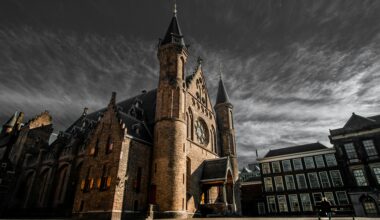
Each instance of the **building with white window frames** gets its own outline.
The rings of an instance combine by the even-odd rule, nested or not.
[[[319,143],[310,144],[271,150],[262,158],[258,159],[261,169],[262,174],[261,176],[263,184],[263,195],[267,216],[287,216],[291,215],[296,216],[316,216],[316,205],[321,201],[322,197],[326,197],[338,212],[336,213],[343,215],[352,214],[352,207],[335,155],[335,149],[327,147]],[[380,166],[378,171],[380,180]]]
[[[356,216],[380,216],[379,212],[380,188],[380,159],[379,155],[380,149],[380,115],[369,117],[364,117],[354,113],[342,128],[330,130],[330,141],[334,146],[337,152],[338,161],[341,166],[345,178],[344,181],[351,191],[348,194],[352,201]]]

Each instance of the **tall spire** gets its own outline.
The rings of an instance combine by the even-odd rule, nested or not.
[[[168,28],[164,37],[161,41],[159,46],[162,46],[168,44],[174,44],[182,46],[186,46],[185,45],[184,39],[177,19],[177,6],[176,1],[174,1],[173,10],[173,16]]]
[[[217,104],[226,103],[231,104],[223,82],[222,75],[221,65],[220,63],[219,72],[219,83],[217,95],[216,102],[216,106]]]

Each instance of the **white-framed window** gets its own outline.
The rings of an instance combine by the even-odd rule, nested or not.
[[[282,176],[275,176],[274,179],[275,183],[276,191],[284,191],[284,186]]]
[[[257,203],[258,209],[258,214],[260,215],[264,215],[265,213],[265,204],[263,202],[259,202]]]
[[[331,170],[330,172],[331,182],[332,180],[332,185],[335,187],[342,187],[343,185],[342,177],[341,176],[339,170]]]
[[[281,170],[279,161],[275,161],[273,162],[272,163],[272,169],[273,173],[281,173]]]
[[[305,168],[308,169],[314,169],[315,167],[314,161],[313,157],[306,157],[304,158]]]
[[[345,151],[348,158],[349,159],[357,159],[358,155],[357,157],[357,153],[353,143],[348,143],[344,144]]]
[[[377,210],[375,201],[371,200],[366,200],[364,201],[363,202],[363,206],[366,213],[367,214],[377,214]]]
[[[276,203],[275,198],[274,196],[267,196],[268,212],[271,213],[276,213],[277,211]]]
[[[316,155],[318,156],[314,156],[314,157],[316,164],[317,168],[321,168],[326,166],[325,165],[324,160],[322,155]]]
[[[325,154],[325,157],[326,163],[328,167],[337,166],[337,162],[336,158],[334,154]]]
[[[321,202],[322,198],[322,193],[320,192],[315,192],[317,193],[312,193],[313,197],[314,205],[317,205],[317,203]]]
[[[298,159],[293,159],[293,164],[294,170],[303,170],[303,166],[302,163],[301,158],[296,158]]]
[[[292,171],[291,163],[290,160],[283,160],[282,162],[283,172],[288,172]]]
[[[302,206],[303,211],[305,212],[309,211],[313,211],[313,210],[309,194],[307,193],[302,193],[304,194],[300,194],[300,198]]]
[[[322,188],[328,188],[330,187],[330,183],[327,172],[325,171],[321,172],[319,172],[320,181],[321,181]]]
[[[341,205],[348,205],[349,203],[349,201],[347,195],[345,191],[337,191],[336,194],[337,200],[340,206]]]
[[[362,142],[366,152],[368,156],[374,156],[378,155],[377,151],[374,144],[373,140],[365,140]]]
[[[296,188],[294,180],[293,175],[286,175],[285,177],[285,181],[287,190],[296,190]]]
[[[304,174],[298,174],[296,175],[297,181],[298,189],[307,189],[307,184],[306,179]]]
[[[298,198],[297,194],[292,194],[288,195],[289,198],[290,208],[292,212],[300,212],[300,207]]]
[[[329,203],[334,206],[335,205],[336,205],[333,192],[324,192],[324,195]]]
[[[286,195],[278,195],[277,198],[278,202],[279,212],[288,212],[288,207],[287,202]]]
[[[365,174],[363,169],[355,169],[351,172],[353,172],[353,175],[358,186],[367,186],[368,184]]]
[[[270,177],[265,177],[264,179],[264,183],[265,191],[268,192],[273,192],[273,185],[272,178]]]
[[[317,173],[313,172],[314,173],[308,173],[308,176],[310,187],[311,188],[313,189],[320,188],[320,186]]]
[[[268,163],[262,163],[262,170],[263,174],[270,174],[271,173],[270,164]]]
[[[372,167],[373,174],[376,179],[378,184],[380,184],[380,167]]]

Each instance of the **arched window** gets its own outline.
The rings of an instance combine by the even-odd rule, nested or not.
[[[187,123],[189,135],[189,137],[192,141],[193,139],[193,135],[194,123],[193,116],[191,108],[188,109],[189,114],[188,112],[189,116],[189,123]]]
[[[217,145],[216,140],[216,138],[214,126],[212,126],[211,131],[212,148],[213,152],[218,153],[216,147],[216,143]]]
[[[111,136],[109,136],[107,140],[106,153],[107,154],[111,153],[113,148],[113,142]]]
[[[186,191],[188,192],[190,191],[191,183],[191,159],[188,157],[186,157]]]
[[[99,139],[97,139],[95,144],[94,146],[90,148],[90,153],[88,153],[92,156],[96,157],[98,155],[99,149]]]
[[[109,189],[110,187],[111,182],[111,178],[109,172],[109,166],[108,164],[104,164],[103,167],[101,179],[97,181],[99,182],[97,183],[99,190],[104,191]]]
[[[18,186],[18,188],[16,192],[16,197],[18,201],[22,202],[21,205],[21,207],[27,207],[30,193],[31,191],[35,176],[35,172],[34,171],[30,171],[32,172],[29,172],[24,176]]]
[[[182,75],[182,79],[185,79],[185,65],[184,58],[182,57],[180,58],[181,62],[181,67]]]
[[[55,202],[57,203],[61,203],[64,201],[65,195],[66,190],[69,177],[69,165],[64,165],[59,169],[58,173],[57,186],[55,193]]]
[[[88,192],[93,188],[94,180],[91,176],[93,167],[91,165],[87,170],[86,178],[82,180],[81,185],[81,190],[84,192]]]
[[[50,178],[51,169],[49,168],[47,168],[41,173],[40,178],[40,184],[39,189],[40,187],[39,198],[39,202],[40,206],[43,206],[44,204],[48,189],[49,182]]]

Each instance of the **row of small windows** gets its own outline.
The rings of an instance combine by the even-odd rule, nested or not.
[[[367,186],[369,185],[367,177],[363,168],[356,168],[352,170],[352,174],[356,182],[357,186]],[[378,184],[380,184],[380,166],[374,166],[376,167],[371,167],[371,170],[372,174],[375,178]]]
[[[363,141],[362,142],[363,146],[368,157],[377,156],[378,154],[378,153],[374,144],[373,140],[365,140]],[[344,149],[346,153],[348,159],[353,160],[357,159],[358,157],[358,156],[357,152],[353,143],[347,143],[345,144],[344,145]]]
[[[323,194],[327,199],[331,205],[340,205],[344,206],[349,204],[349,200],[345,191],[335,191],[336,201],[333,192],[323,192],[325,193],[320,192],[312,193],[312,197],[313,203],[311,202],[310,193],[284,195],[270,196],[266,197],[268,211],[269,213],[286,212],[301,212],[301,207],[303,212],[308,212],[313,211],[313,207],[322,200]],[[263,211],[263,204],[258,204],[259,210]]]
[[[326,166],[330,167],[337,166],[337,162],[334,154],[326,154],[324,155],[319,155],[312,157],[313,156],[303,158],[304,164],[302,163],[302,159],[300,158],[292,159],[293,167],[292,169],[292,167],[291,160],[285,160],[281,161],[282,167],[282,172],[281,170],[280,161],[277,161],[271,162],[272,171],[270,167],[270,163],[263,163],[262,166],[262,173],[265,174],[270,174],[271,172],[276,173],[286,172],[290,172],[293,170],[297,171],[298,170],[303,170],[305,166],[306,169],[322,168]]]
[[[275,190],[279,192],[284,191],[286,185],[286,190],[297,190],[308,189],[308,186],[305,174],[295,174],[295,180],[293,175],[285,175],[283,180],[283,176],[277,176],[273,177],[274,183],[273,185],[272,177],[264,177],[264,186],[266,192],[273,192],[275,188]],[[344,185],[339,170],[332,170],[328,173],[330,173],[330,179],[327,171],[316,173],[318,172],[307,173],[307,177],[309,181],[308,180],[310,189],[326,188],[330,188],[331,186],[336,187],[341,187]],[[297,187],[295,186],[297,181]]]

